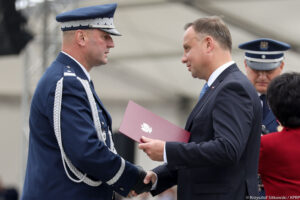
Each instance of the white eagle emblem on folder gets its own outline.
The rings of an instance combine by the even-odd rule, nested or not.
[[[148,133],[152,133],[152,127],[146,123],[145,122],[141,124],[141,130],[144,132]]]

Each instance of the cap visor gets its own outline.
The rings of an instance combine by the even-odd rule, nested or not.
[[[279,62],[275,62],[267,63],[257,62],[246,60],[247,65],[251,68],[255,70],[257,70],[266,71],[275,69],[281,65],[281,61]]]
[[[123,36],[116,30],[118,29],[112,28],[100,28],[100,30],[101,30],[115,36]]]

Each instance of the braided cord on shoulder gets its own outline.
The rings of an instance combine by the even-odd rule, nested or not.
[[[60,150],[64,169],[69,179],[77,183],[83,182],[87,184],[88,185],[95,187],[99,186],[103,182],[99,181],[94,181],[88,178],[86,173],[85,175],[81,172],[74,166],[66,155],[63,148],[61,134],[61,107],[62,101],[63,81],[63,76],[57,83],[55,92],[54,105],[53,116],[54,126],[54,130],[55,134]],[[77,180],[71,177],[67,169],[66,165],[66,163],[72,173],[78,178]]]
[[[82,84],[85,90],[89,100],[92,112],[93,119],[96,129],[99,140],[103,141],[104,143],[105,145],[106,143],[105,141],[106,137],[106,133],[103,131],[102,130],[100,121],[99,117],[96,103],[92,92],[88,81],[80,78],[81,77],[77,77],[77,78]],[[122,175],[125,169],[125,161],[121,156],[121,165],[118,171],[114,176],[113,178],[106,182],[109,185],[111,185],[118,181],[119,179]],[[112,134],[110,130],[108,130],[109,140],[110,138],[110,144],[111,144],[109,149],[114,153],[117,154],[116,150],[114,146],[114,143],[112,139]]]
[[[84,88],[88,98],[92,112],[93,122],[94,120],[94,125],[96,129],[98,137],[100,141],[104,142],[104,144],[106,144],[105,139],[106,141],[106,133],[103,131],[102,130],[100,121],[99,117],[96,103],[92,92],[90,88],[89,83],[87,80],[84,80],[79,77],[76,78],[81,82],[81,83]]]

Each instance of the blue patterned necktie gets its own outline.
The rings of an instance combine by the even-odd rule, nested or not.
[[[207,83],[206,82],[202,89],[200,93],[199,100],[200,100],[205,93],[209,87]]]
[[[263,105],[263,120],[264,120],[266,116],[267,116],[270,111],[270,109],[267,103],[266,98],[266,94],[265,96],[264,94],[260,96],[261,101],[262,99]]]

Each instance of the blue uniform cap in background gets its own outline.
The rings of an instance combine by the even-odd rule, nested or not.
[[[286,43],[267,38],[261,38],[256,40],[255,40],[244,43],[239,45],[239,48],[245,50],[245,57],[247,65],[251,68],[257,70],[272,70],[280,66],[282,61],[284,58],[284,51],[290,49],[290,45]]]
[[[112,35],[116,35],[119,36],[121,35],[117,30],[114,25],[113,21],[113,17],[117,6],[117,4],[113,3],[115,4],[108,4],[86,7],[80,8],[62,13],[56,16],[56,20],[61,23],[61,30],[64,31],[82,29],[99,29]]]

